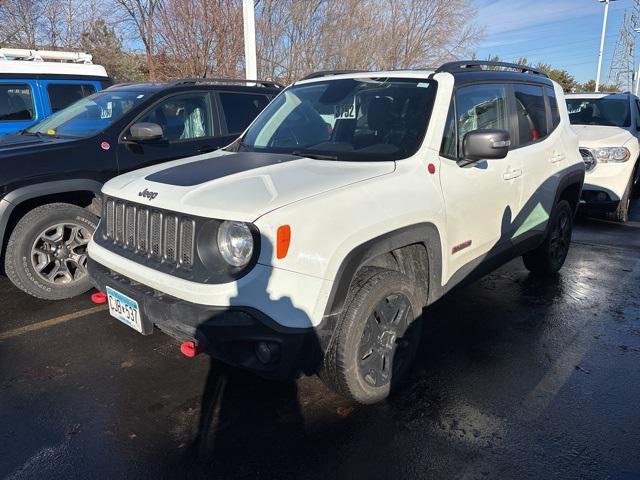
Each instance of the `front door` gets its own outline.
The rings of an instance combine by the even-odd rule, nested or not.
[[[210,94],[206,91],[198,91],[178,94],[166,98],[157,103],[136,119],[133,123],[151,122],[160,125],[163,131],[162,139],[144,142],[137,142],[130,139],[129,127],[121,134],[118,146],[118,164],[121,173],[127,171],[163,162],[210,152],[220,147],[216,133],[218,129],[213,120]]]
[[[471,266],[497,252],[507,244],[514,229],[513,221],[520,203],[522,170],[521,160],[510,153],[503,159],[484,160],[470,165],[464,165],[463,140],[466,133],[480,129],[497,129],[511,131],[510,118],[510,103],[508,99],[508,86],[503,84],[475,84],[458,88],[455,95],[455,109],[452,105],[447,124],[441,154],[441,185],[445,201],[447,232],[445,251],[444,282],[448,281],[462,266]]]

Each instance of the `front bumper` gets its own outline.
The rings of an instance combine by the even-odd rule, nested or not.
[[[118,274],[93,260],[88,259],[88,270],[96,288],[104,292],[108,286],[130,297],[138,302],[144,333],[151,334],[154,325],[167,334],[181,341],[194,341],[204,346],[205,351],[213,357],[227,364],[252,371],[265,378],[278,379],[295,378],[302,373],[311,374],[317,372],[322,357],[319,341],[314,328],[298,328],[284,327],[254,308],[235,306],[220,307],[200,305],[175,298]],[[271,359],[265,363],[264,345],[271,353]],[[262,350],[263,354],[258,356],[258,349]]]

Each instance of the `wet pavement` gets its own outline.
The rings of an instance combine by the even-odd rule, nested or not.
[[[44,302],[23,295],[0,277],[0,478],[279,478],[441,478],[640,479],[640,201],[633,220],[624,226],[593,220],[579,220],[568,260],[558,279],[544,282],[529,276],[518,259],[472,285],[457,290],[426,311],[420,353],[409,382],[385,404],[367,407],[354,405],[332,394],[314,377],[288,382],[267,382],[241,372],[228,370],[203,355],[192,360],[181,356],[175,341],[159,333],[144,338],[91,304],[87,296],[65,302]]]

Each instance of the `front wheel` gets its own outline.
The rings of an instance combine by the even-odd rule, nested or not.
[[[97,225],[98,218],[83,208],[74,205],[62,203],[42,205],[30,211],[18,222],[9,239],[5,257],[5,272],[14,285],[34,297],[50,300],[70,298],[85,292],[92,287],[86,268],[87,256],[87,245]]]
[[[550,220],[549,229],[546,237],[542,244],[534,250],[523,255],[523,259],[525,267],[534,274],[545,275],[552,275],[557,273],[563,265],[566,259],[569,249],[571,241],[573,221],[573,211],[569,203],[565,200],[560,200],[557,204]]]
[[[326,384],[340,394],[359,403],[372,404],[385,399],[407,372],[417,349],[420,337],[420,324],[415,320],[422,310],[413,283],[405,276],[398,272],[376,268],[370,268],[360,274],[349,302],[339,321],[326,354],[320,376]]]

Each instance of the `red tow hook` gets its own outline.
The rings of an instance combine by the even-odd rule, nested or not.
[[[107,295],[105,293],[101,292],[96,292],[91,295],[91,301],[96,304],[102,304],[106,303],[107,299]]]
[[[201,344],[197,344],[193,341],[185,341],[180,346],[180,350],[183,355],[189,358],[193,358],[200,353],[204,352],[204,346]]]

